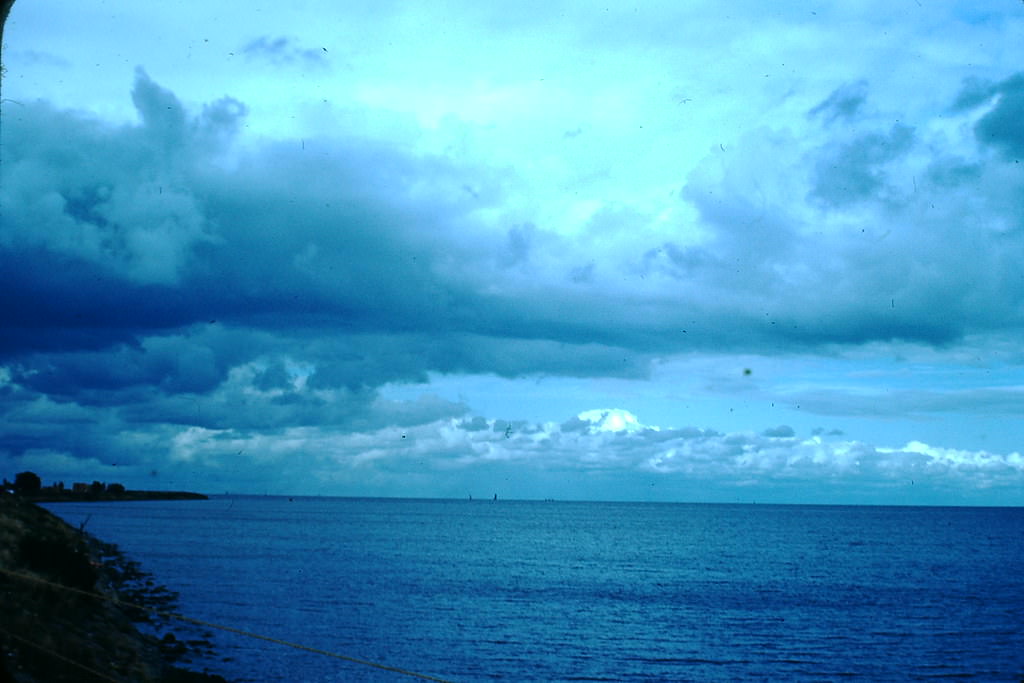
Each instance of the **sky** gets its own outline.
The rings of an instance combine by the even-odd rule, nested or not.
[[[20,0],[4,28],[0,181],[0,471],[36,471],[45,481],[118,481],[132,488],[283,494],[710,502],[969,505],[1024,505],[1024,42],[1024,4],[1008,0],[815,2],[435,2],[176,2]]]

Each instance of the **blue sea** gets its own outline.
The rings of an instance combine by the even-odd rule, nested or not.
[[[1024,677],[1024,508],[865,507],[249,497],[224,497],[203,501],[49,504],[50,510],[120,548],[181,597],[178,610],[188,616],[455,681],[585,681],[886,680],[961,679],[1016,682]],[[218,631],[214,634],[216,655],[197,664],[234,681],[412,681],[402,675]]]

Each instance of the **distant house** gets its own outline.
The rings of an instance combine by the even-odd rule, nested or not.
[[[89,493],[90,489],[90,484],[81,482],[77,482],[73,484],[72,491],[77,494],[81,493],[82,494]]]

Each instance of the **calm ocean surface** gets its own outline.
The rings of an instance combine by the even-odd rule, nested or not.
[[[221,497],[205,501],[46,505],[75,526],[88,517],[87,531],[118,545],[163,584],[181,594],[180,611],[189,616],[456,681],[687,681],[965,678],[1016,681],[1024,676],[1024,509],[659,504],[248,497]],[[218,631],[216,658],[200,664],[235,681],[389,681],[413,679]]]

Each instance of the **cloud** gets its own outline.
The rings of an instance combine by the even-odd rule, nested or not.
[[[82,116],[57,112],[44,103],[30,103],[5,122],[9,137],[6,146],[4,199],[10,220],[1,246],[24,252],[29,262],[63,262],[62,269],[70,272],[50,274],[66,281],[66,285],[37,283],[30,286],[81,292],[82,277],[98,279],[108,286],[110,278],[122,278],[125,285],[149,298],[153,286],[176,285],[197,244],[213,239],[211,227],[189,178],[196,166],[212,162],[218,150],[208,142],[234,128],[246,110],[238,103],[226,98],[207,108],[203,115],[189,122],[179,100],[138,69],[132,95],[142,125],[120,129]],[[27,273],[15,279],[15,285],[32,278]],[[106,293],[106,297],[132,298],[123,294]],[[52,306],[54,298],[39,296]],[[23,300],[32,295],[27,291],[18,296]],[[94,290],[109,290],[99,284]]]
[[[720,160],[715,153],[691,175],[679,199],[696,208],[703,237],[691,242],[647,236],[643,214],[619,213],[606,219],[637,224],[634,246],[613,251],[564,239],[549,226],[521,222],[503,226],[474,225],[477,208],[461,190],[466,172],[452,159],[409,154],[386,144],[354,137],[310,141],[307,149],[285,141],[242,148],[234,144],[247,108],[227,97],[190,116],[175,96],[139,71],[133,93],[141,124],[119,128],[41,104],[8,122],[15,143],[8,145],[4,192],[12,226],[2,245],[21,264],[7,293],[16,341],[44,317],[69,343],[74,333],[85,344],[124,341],[213,319],[253,329],[294,329],[437,336],[449,351],[430,354],[434,370],[473,370],[491,362],[508,365],[501,374],[523,373],[540,360],[545,373],[564,362],[567,372],[615,373],[610,357],[628,358],[634,375],[653,355],[697,348],[778,349],[905,339],[945,345],[972,331],[1019,327],[1013,296],[1022,288],[1009,267],[1024,245],[1019,235],[999,225],[1013,225],[1012,182],[996,184],[999,166],[972,168],[941,153],[922,157],[924,134],[904,124],[880,128],[865,119],[850,133],[830,133],[815,147],[784,131],[756,131]],[[964,271],[959,247],[969,238],[980,254]],[[54,302],[69,301],[77,321],[73,328]],[[31,275],[61,261],[57,281]],[[780,163],[793,173],[767,177],[760,171]],[[963,217],[969,212],[981,231],[967,235]],[[606,348],[609,360],[578,350]],[[781,198],[804,195],[815,201],[794,204]],[[523,354],[532,343],[543,353]]]
[[[890,183],[885,174],[885,169],[912,149],[914,142],[913,130],[906,125],[894,124],[888,131],[865,133],[829,153],[818,161],[815,183],[810,196],[834,207],[843,206],[863,200],[884,201],[888,198],[885,192]]]
[[[161,87],[151,80],[143,69],[138,68],[132,93],[132,101],[141,119],[143,129],[151,140],[167,148],[176,148],[185,143],[186,121],[186,114],[181,103],[171,91]]]
[[[801,439],[785,425],[755,435],[648,429],[629,413],[607,410],[555,424],[517,424],[510,439],[458,401],[387,402],[378,391],[387,384],[424,384],[432,374],[645,378],[655,360],[691,352],[822,353],[901,340],[949,348],[968,338],[1019,334],[1021,326],[1021,181],[1010,156],[1019,146],[1010,122],[1018,108],[1020,77],[969,87],[950,110],[967,134],[929,118],[893,124],[896,114],[867,106],[873,91],[863,81],[834,91],[791,129],[761,127],[713,148],[669,197],[668,225],[656,223],[657,210],[622,200],[601,203],[576,234],[524,215],[518,171],[345,132],[304,141],[244,139],[247,105],[227,96],[194,111],[139,69],[131,91],[138,122],[121,126],[39,102],[6,111],[2,198],[6,214],[0,256],[6,268],[0,299],[6,449],[17,458],[47,452],[157,467],[157,456],[130,455],[140,445],[199,467],[228,468],[239,451],[306,462],[301,449],[325,449],[312,459],[328,479],[335,467],[406,462],[411,436],[423,451],[422,480],[436,467],[459,468],[481,462],[521,463],[576,472],[624,467],[632,473],[695,473],[701,477],[809,477],[813,471],[875,477],[905,461],[947,462],[952,456]],[[798,401],[815,412],[872,410],[877,398],[804,392]],[[251,42],[252,55],[298,60],[301,53],[285,38]],[[895,396],[905,412],[944,410],[951,398],[922,394]],[[1009,389],[974,398],[1010,411],[1020,398]],[[60,436],[66,420],[94,417],[72,444]],[[387,445],[396,424],[407,431],[402,451]],[[481,192],[464,192],[468,177]]]
[[[821,116],[827,124],[832,124],[838,120],[847,123],[855,119],[861,110],[867,98],[868,86],[867,81],[861,80],[854,83],[845,84],[836,89],[824,100],[809,111],[808,116]]]
[[[775,437],[786,438],[795,436],[795,432],[792,427],[785,425],[781,425],[777,427],[766,429],[762,432],[762,435],[768,437]]]
[[[265,35],[256,38],[247,43],[242,49],[243,54],[252,59],[261,59],[277,65],[282,65],[298,63],[305,66],[322,67],[327,66],[327,48],[303,48],[296,45],[295,40],[287,37],[272,37]]]
[[[958,95],[951,107],[953,113],[982,110],[974,125],[974,132],[979,142],[992,146],[1002,151],[1007,158],[1017,162],[1024,147],[1024,139],[1017,124],[1018,118],[1024,109],[1024,73],[1017,73],[997,83],[975,77],[965,79]]]
[[[968,334],[1015,328],[1022,322],[1015,302],[1022,285],[1006,268],[1007,253],[1019,253],[1024,243],[1014,227],[1022,219],[1019,205],[1013,206],[1007,193],[1020,193],[1020,179],[1008,163],[982,161],[987,155],[968,137],[949,140],[950,130],[936,119],[911,123],[891,123],[900,113],[877,112],[859,117],[847,130],[811,129],[803,142],[784,131],[761,131],[746,138],[720,161],[706,162],[691,175],[682,195],[699,210],[704,237],[691,245],[667,244],[657,259],[646,255],[645,269],[677,279],[681,292],[699,288],[714,291],[717,310],[727,308],[747,322],[747,331],[772,346],[785,338],[789,345],[862,344],[877,340],[905,340],[937,345],[954,344]],[[968,263],[961,258],[965,247],[974,255]],[[963,149],[973,149],[969,157],[959,155]],[[759,311],[763,325],[753,325]],[[805,202],[784,200],[804,196]]]
[[[14,50],[10,57],[27,65],[35,65],[65,69],[69,68],[71,64],[67,59],[49,52],[40,50],[28,49],[26,50]]]
[[[443,415],[450,407],[421,404],[417,415],[407,422],[365,424],[359,429],[328,426],[286,426],[274,431],[233,427],[190,427],[169,432],[146,431],[147,441],[128,431],[95,446],[108,449],[102,458],[92,451],[88,457],[117,476],[145,478],[158,462],[140,452],[140,446],[159,446],[169,454],[161,465],[169,476],[186,477],[210,487],[234,479],[282,493],[327,490],[374,495],[465,495],[467,491],[485,495],[498,486],[507,497],[578,497],[581,493],[623,499],[650,498],[652,487],[684,494],[691,500],[779,499],[812,502],[876,502],[888,500],[898,490],[904,502],[1011,500],[1024,481],[1024,458],[1017,452],[1006,454],[936,447],[915,441],[899,447],[881,447],[854,440],[797,435],[789,428],[727,433],[699,429],[569,428],[555,423],[507,422],[474,416]],[[36,446],[20,451],[19,463],[55,467],[67,455]],[[591,411],[607,417],[628,414],[621,410]]]
[[[641,424],[635,415],[626,410],[618,409],[595,409],[580,413],[575,419],[586,426],[585,430],[589,432],[622,432],[631,433],[650,428]]]
[[[1024,388],[1016,386],[935,390],[888,388],[884,390],[860,390],[856,392],[817,389],[792,393],[779,397],[804,410],[825,415],[857,415],[861,416],[914,417],[947,414],[1002,416],[1010,417],[1019,415],[1024,408]]]

